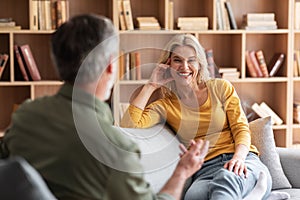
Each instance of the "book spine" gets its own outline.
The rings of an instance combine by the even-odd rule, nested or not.
[[[286,56],[282,53],[281,52],[278,56],[274,56],[274,59],[276,59],[275,63],[271,66],[270,65],[271,69],[269,75],[271,77],[275,76],[279,69],[283,64],[285,57]]]
[[[255,54],[259,64],[259,66],[261,70],[263,77],[269,77],[269,74],[265,59],[264,55],[262,50],[257,50],[259,51],[255,52]]]
[[[29,9],[30,21],[29,19],[30,23],[30,29],[33,30],[38,30],[38,1],[34,0],[29,0]]]
[[[135,62],[136,76],[136,80],[140,80],[142,79],[141,74],[141,57],[140,52],[135,52]]]
[[[0,57],[0,79],[2,76],[4,71],[7,64],[7,63],[9,56],[8,54],[1,54]]]
[[[29,81],[29,78],[26,71],[21,55],[19,49],[18,45],[14,45],[14,50],[16,58],[18,64],[23,77],[25,81]]]
[[[136,65],[135,54],[136,53],[132,52],[130,54],[130,80],[137,80],[136,77]]]
[[[255,52],[256,51],[250,51],[250,58],[253,64],[253,65],[258,77],[263,77],[262,71],[261,70],[259,66],[259,64],[256,57]]]
[[[36,64],[35,60],[33,56],[30,48],[29,45],[23,45],[19,47],[22,53],[23,57],[31,77],[33,81],[36,81],[41,80],[41,77]]]
[[[123,4],[122,0],[118,0],[118,10],[119,18],[120,30],[126,30],[125,17],[123,8]]]
[[[225,4],[225,6],[227,10],[230,24],[230,28],[233,29],[237,29],[237,26],[233,11],[231,5],[231,3],[226,1]]]
[[[209,72],[210,72],[210,76],[213,78],[215,77],[215,66],[214,66],[215,64],[213,56],[213,50],[211,49],[207,49],[206,51],[205,49],[208,66]]]
[[[133,22],[132,13],[131,7],[130,0],[123,0],[123,8],[125,16],[126,29],[129,30],[134,30]]]
[[[170,1],[168,7],[169,5],[169,9],[168,18],[169,18],[168,23],[169,25],[168,26],[169,30],[173,30],[174,28],[174,2]]]
[[[250,56],[249,50],[248,52],[247,50],[245,54],[246,56],[246,63],[249,74],[251,77],[257,77],[257,74],[251,59]]]

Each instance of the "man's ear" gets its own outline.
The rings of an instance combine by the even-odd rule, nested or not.
[[[112,55],[109,60],[109,63],[106,69],[106,72],[110,74],[115,72],[113,71],[117,69],[114,69],[114,66],[112,62],[113,62],[112,59]]]

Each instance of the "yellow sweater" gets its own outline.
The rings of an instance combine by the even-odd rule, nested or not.
[[[176,133],[181,142],[187,146],[190,139],[202,139],[210,141],[210,148],[205,160],[211,159],[223,153],[234,153],[235,149],[235,145],[242,144],[246,145],[252,152],[258,153],[257,148],[251,144],[251,136],[247,119],[242,109],[239,98],[234,88],[230,82],[223,79],[212,79],[206,82],[208,89],[208,98],[204,104],[198,108],[194,108],[192,109],[182,104],[175,94],[169,95],[162,99],[156,101],[149,105],[143,110],[140,109],[132,105],[130,105],[121,123],[121,126],[126,127],[147,128],[159,123],[167,122]]]

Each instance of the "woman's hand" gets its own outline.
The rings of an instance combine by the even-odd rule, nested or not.
[[[169,62],[170,64],[170,60],[169,58],[166,64],[158,64],[153,71],[149,81],[150,84],[157,88],[158,88],[175,79],[170,75],[170,67]]]
[[[224,168],[230,170],[228,171],[232,171],[236,174],[240,176],[242,176],[243,172],[244,173],[246,178],[247,176],[247,168],[243,159],[238,159],[232,158],[231,160],[226,163],[225,162]]]

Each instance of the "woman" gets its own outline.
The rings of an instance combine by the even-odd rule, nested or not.
[[[158,66],[154,70],[149,82],[143,86],[140,92],[130,103],[130,105],[120,125],[130,127],[141,127],[146,128],[165,121],[174,129],[182,143],[187,146],[190,139],[200,139],[209,140],[210,146],[205,162],[200,170],[193,175],[191,185],[186,192],[185,197],[188,200],[193,199],[234,200],[244,198],[254,187],[258,179],[260,171],[266,174],[268,183],[266,192],[263,198],[265,200],[270,193],[271,187],[271,178],[267,168],[258,158],[258,151],[255,146],[251,145],[251,137],[247,119],[242,109],[239,98],[234,88],[229,81],[222,79],[210,79],[204,50],[197,39],[193,36],[189,35],[176,35],[167,45]],[[164,97],[148,105],[147,102],[154,91],[159,88],[163,90]]]

